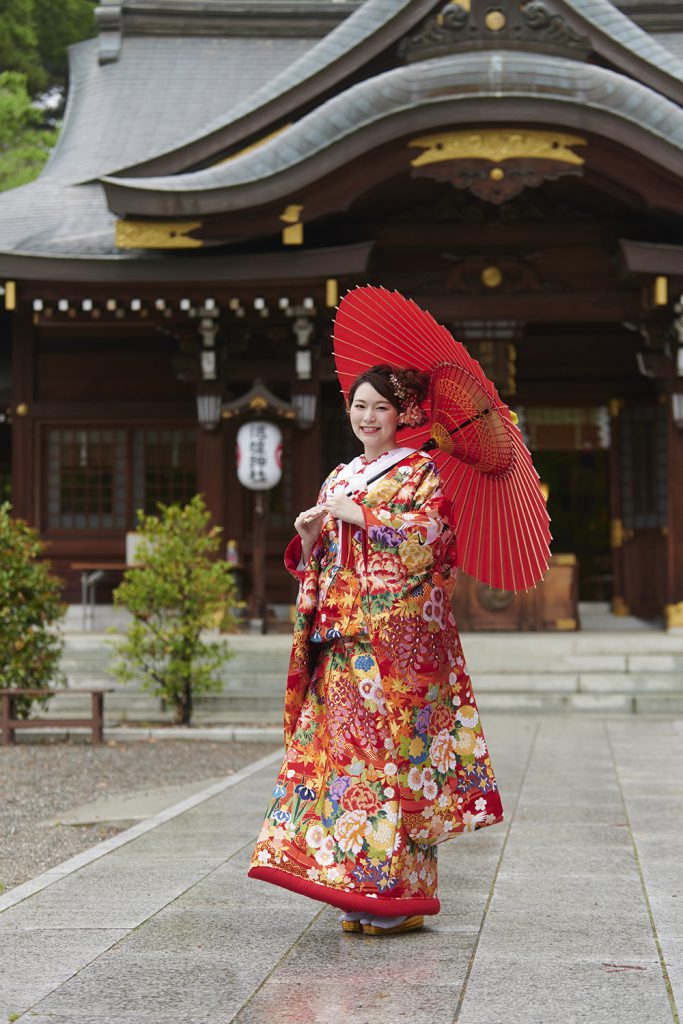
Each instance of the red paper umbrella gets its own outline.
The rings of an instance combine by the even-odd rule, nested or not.
[[[335,315],[334,348],[337,371],[345,399],[356,376],[375,364],[387,363],[397,368],[416,368],[430,373],[430,393],[424,407],[431,421],[426,427],[400,433],[402,444],[426,450],[434,448],[445,494],[452,502],[458,566],[477,579],[501,590],[524,591],[539,581],[547,569],[551,536],[545,500],[529,453],[507,407],[477,361],[430,314],[399,293],[369,286],[355,288],[344,296]]]

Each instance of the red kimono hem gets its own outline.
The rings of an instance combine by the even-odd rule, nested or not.
[[[248,877],[268,882],[313,899],[327,903],[345,911],[369,911],[374,916],[422,915],[429,916],[438,914],[440,910],[440,901],[435,898],[394,899],[390,897],[380,897],[368,896],[333,888],[293,875],[274,867],[252,867],[248,873]]]

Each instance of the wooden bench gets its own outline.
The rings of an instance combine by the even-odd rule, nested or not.
[[[4,747],[15,741],[15,730],[23,728],[39,728],[52,726],[56,724],[67,727],[90,727],[92,734],[92,744],[100,744],[103,740],[103,705],[105,692],[112,692],[113,688],[44,689],[18,689],[0,689],[0,742]],[[90,694],[92,714],[90,718],[76,719],[35,718],[19,719],[14,716],[16,698],[22,697],[40,697],[57,695],[61,693],[72,694]]]

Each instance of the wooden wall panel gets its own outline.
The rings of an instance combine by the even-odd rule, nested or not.
[[[38,355],[36,377],[36,397],[41,400],[86,401],[95,398],[100,400],[159,401],[186,398],[195,391],[194,386],[177,380],[174,375],[169,353],[141,349],[137,351],[102,349],[95,345],[87,351],[66,352],[42,349]]]

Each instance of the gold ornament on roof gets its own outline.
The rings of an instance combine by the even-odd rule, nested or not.
[[[499,10],[488,11],[485,17],[484,21],[486,28],[492,31],[500,31],[506,26],[506,18],[504,13]]]
[[[297,204],[293,203],[287,205],[278,219],[287,225],[282,231],[282,243],[285,245],[299,245],[303,244],[304,238],[304,230],[303,225],[300,221],[301,214],[304,208],[302,204]]]
[[[571,147],[586,144],[586,139],[560,132],[507,129],[479,129],[448,132],[419,137],[410,141],[409,146],[413,148],[421,148],[425,150],[411,161],[411,166],[417,167],[448,160],[477,159],[489,160],[498,165],[510,159],[531,158],[557,161],[577,166],[585,163],[584,158],[574,153]]]
[[[203,221],[158,221],[121,219],[116,222],[115,231],[115,243],[118,248],[125,249],[170,249],[202,247],[203,243],[201,239],[190,237],[190,233],[203,226]]]
[[[486,287],[491,288],[499,287],[503,279],[502,271],[497,266],[486,266],[481,272],[481,278],[482,282]]]

